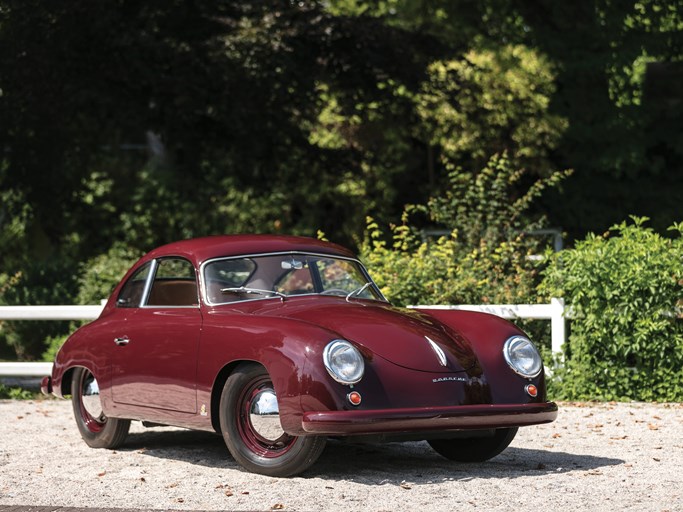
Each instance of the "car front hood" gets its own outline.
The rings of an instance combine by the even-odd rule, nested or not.
[[[302,299],[298,300],[288,300],[276,305],[271,302],[268,306],[254,313],[291,318],[320,326],[336,333],[341,337],[368,349],[374,354],[403,367],[428,372],[449,373],[466,371],[476,365],[476,357],[469,343],[462,335],[431,317],[417,311],[393,307],[379,302],[354,300],[347,302],[342,299],[332,298],[313,300]]]

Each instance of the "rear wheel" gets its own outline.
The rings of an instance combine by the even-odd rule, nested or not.
[[[309,467],[319,458],[326,444],[326,438],[314,436],[290,436],[281,428],[277,399],[271,379],[264,367],[257,364],[243,364],[232,373],[226,382],[221,395],[219,419],[223,436],[228,449],[237,462],[249,471],[270,476],[285,477],[301,473]]]
[[[509,445],[516,435],[518,428],[506,428],[496,429],[491,437],[444,439],[428,440],[428,442],[435,451],[444,457],[451,460],[461,462],[482,462],[490,459],[499,454]]]
[[[90,371],[84,368],[78,368],[73,372],[71,391],[72,389],[72,403],[75,419],[79,430],[86,444],[94,448],[116,448],[124,442],[129,430],[130,420],[125,420],[106,417],[103,412],[99,392],[99,385]]]

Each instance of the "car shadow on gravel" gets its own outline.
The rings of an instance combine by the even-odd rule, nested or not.
[[[316,464],[304,475],[333,479],[349,479],[369,485],[378,485],[389,483],[416,485],[458,480],[511,478],[576,471],[587,471],[623,464],[625,460],[580,454],[574,454],[552,450],[509,447],[500,455],[484,463],[461,463],[449,461],[434,452],[426,442],[371,444],[360,444],[331,441]]]
[[[549,449],[518,448],[512,445],[501,454],[487,462],[466,464],[448,461],[434,452],[426,442],[385,443],[373,444],[347,442],[331,439],[317,463],[300,476],[306,478],[314,477],[332,481],[342,479],[368,485],[380,485],[391,483],[410,485],[430,484],[443,481],[482,479],[511,478],[557,473],[594,471],[604,467],[623,464],[625,460],[581,454],[575,454]],[[228,452],[221,436],[207,432],[179,430],[152,429],[146,432],[131,434],[119,451],[136,451],[152,457],[185,462],[206,467],[226,469],[241,469]]]
[[[229,453],[221,436],[213,433],[203,431],[170,429],[155,427],[144,432],[129,434],[124,445],[118,448],[118,452],[139,452],[149,456],[164,459],[181,461],[208,467],[228,469],[240,468]]]

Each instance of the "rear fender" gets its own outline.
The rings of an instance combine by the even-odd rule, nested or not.
[[[63,398],[71,393],[71,379],[74,369],[81,367],[88,369],[98,382],[104,412],[108,414],[110,406],[110,392],[111,372],[108,354],[106,350],[95,351],[90,348],[98,345],[92,342],[90,330],[85,326],[71,335],[57,353],[52,372],[52,382],[53,394],[58,397]]]

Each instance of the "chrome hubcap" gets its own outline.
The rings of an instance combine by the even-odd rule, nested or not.
[[[95,378],[90,373],[84,380],[82,390],[82,400],[83,406],[86,411],[92,418],[97,419],[101,418],[103,416],[103,412],[100,399],[100,393],[98,384]]]
[[[285,433],[280,424],[279,410],[276,395],[273,389],[266,388],[259,391],[252,401],[250,409],[250,420],[253,430],[266,441],[274,442],[281,438]]]

